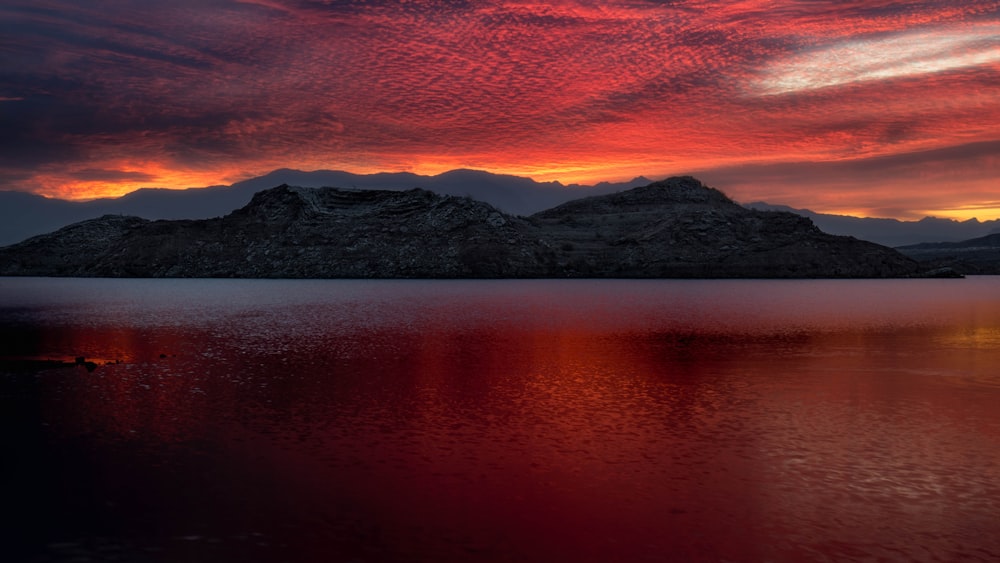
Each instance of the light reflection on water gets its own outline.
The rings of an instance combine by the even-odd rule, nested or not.
[[[23,515],[16,552],[28,560],[68,560],[79,556],[112,560],[596,561],[679,560],[996,560],[1000,548],[1000,277],[959,280],[819,281],[309,281],[0,279],[0,355],[121,359],[90,374],[74,369],[4,375],[0,382],[15,462],[11,477],[24,484],[15,500]]]

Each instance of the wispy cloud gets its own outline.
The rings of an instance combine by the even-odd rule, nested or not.
[[[952,26],[927,30],[922,29],[869,38],[860,38],[810,50],[806,53],[770,64],[755,85],[760,93],[774,95],[864,82],[916,76],[972,67],[1000,63],[1000,23],[988,23],[958,28]]]

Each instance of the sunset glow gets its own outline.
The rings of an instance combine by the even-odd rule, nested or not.
[[[60,0],[0,0],[0,125],[0,188],[72,199],[118,196],[141,187],[181,188],[228,184],[283,168],[436,174],[455,168],[474,168],[570,184],[692,174],[741,201],[761,200],[816,210],[908,218],[932,216],[1000,218],[1000,7],[993,1],[804,2],[760,0],[732,2],[672,1],[446,3],[427,0],[399,3],[302,0],[223,0],[207,3],[116,0],[108,5]]]

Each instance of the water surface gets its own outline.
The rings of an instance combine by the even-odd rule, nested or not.
[[[16,484],[6,511],[18,517],[6,544],[14,561],[621,561],[1000,560],[1000,277],[961,280],[713,281],[348,281],[0,279],[0,356],[7,358],[93,358],[101,367],[33,371],[8,367],[0,376],[0,406],[4,411],[5,483]]]

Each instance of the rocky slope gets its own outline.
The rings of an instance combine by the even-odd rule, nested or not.
[[[791,213],[748,210],[736,204],[723,194],[689,177],[681,177],[606,196],[581,199],[535,215],[531,219],[557,240],[568,240],[573,247],[568,253],[575,258],[569,264],[587,264],[580,271],[601,271],[624,277],[889,277],[913,274],[918,268],[915,263],[881,246],[847,237],[829,235],[820,231],[807,219]]]
[[[150,221],[111,215],[77,224],[0,250],[0,275],[167,277],[401,278],[638,277],[888,277],[913,275],[919,271],[918,263],[886,247],[820,232],[808,219],[789,213],[748,210],[694,179],[685,176],[614,194],[576,200],[526,218],[504,214],[487,204],[467,198],[437,195],[424,190],[371,191],[281,186],[257,193],[248,205],[222,218],[191,221]]]
[[[959,242],[926,243],[904,246],[897,249],[902,253],[914,259],[941,267],[949,267],[960,273],[970,275],[979,274],[1000,275],[1000,233],[998,233]]]

